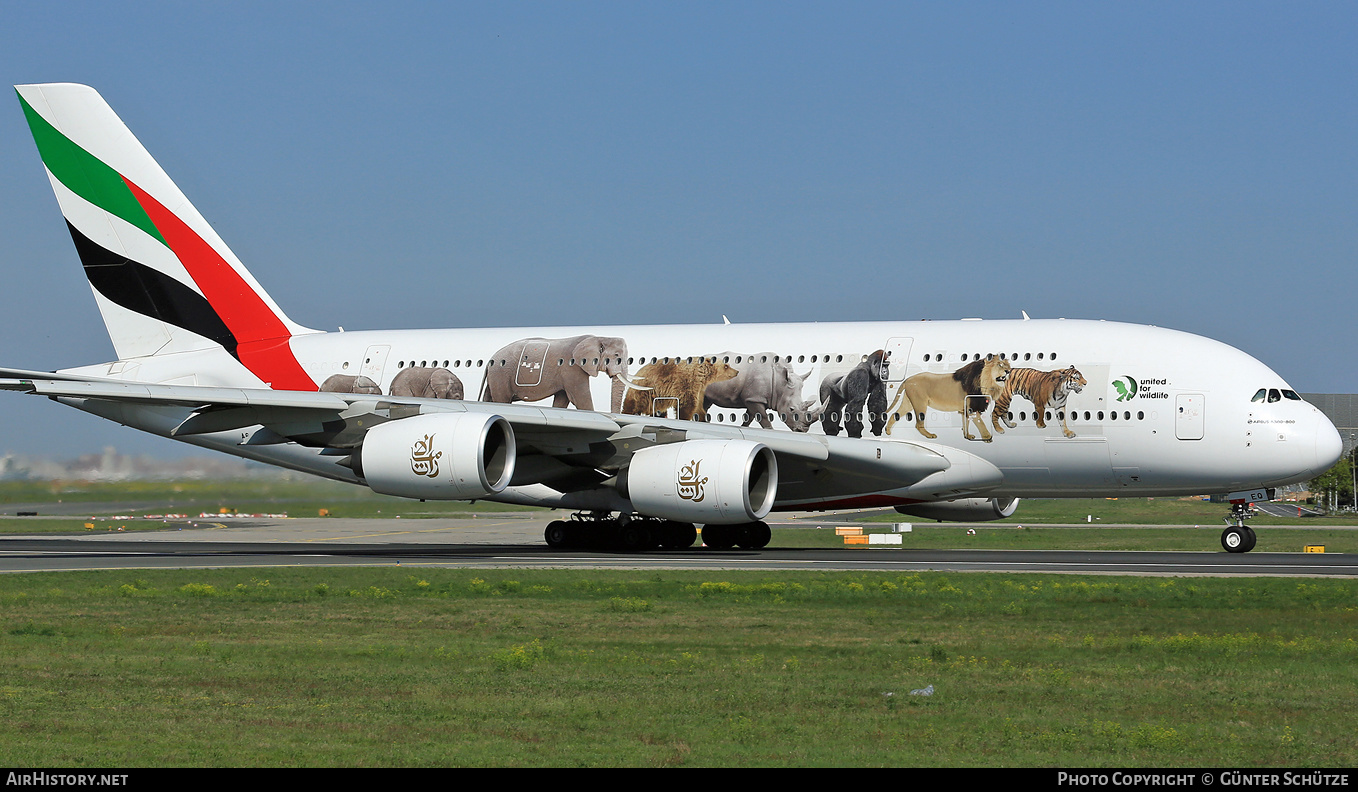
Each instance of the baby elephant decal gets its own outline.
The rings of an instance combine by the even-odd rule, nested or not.
[[[464,398],[464,389],[461,380],[447,368],[407,367],[400,371],[392,381],[390,395],[396,397],[410,397],[460,400]]]
[[[862,414],[866,405],[873,435],[881,436],[887,417],[886,379],[888,375],[885,351],[878,349],[848,373],[828,375],[819,386],[822,407],[821,420],[825,435],[839,435],[841,422],[850,437],[861,438],[863,433]]]
[[[590,379],[602,373],[614,380],[612,412],[619,412],[622,405],[622,382],[633,387],[627,371],[627,345],[623,338],[585,335],[558,339],[529,338],[516,341],[496,351],[488,363],[481,392],[481,400],[499,403],[509,403],[517,401],[535,402],[549,397],[553,398],[553,406],[560,408],[572,405],[581,410],[594,410]]]
[[[337,374],[329,377],[323,382],[319,389],[322,392],[351,393],[362,394],[383,395],[380,386],[370,378],[362,375],[349,375]]]

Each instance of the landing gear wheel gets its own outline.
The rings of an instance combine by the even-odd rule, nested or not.
[[[771,539],[771,531],[767,524],[761,521],[736,526],[736,544],[744,549],[761,549],[767,545]]]
[[[734,530],[735,526],[721,525],[704,525],[702,535],[704,545],[710,548],[721,550],[731,550],[736,544],[738,533]]]
[[[1224,530],[1221,539],[1222,546],[1229,553],[1243,553],[1248,552],[1255,546],[1257,538],[1252,529],[1244,526],[1231,526]]]
[[[618,542],[622,549],[629,552],[653,549],[658,546],[649,520],[633,519],[620,526],[617,533]]]
[[[661,523],[659,527],[659,544],[662,549],[676,550],[689,548],[694,544],[697,538],[697,532],[694,524],[668,520]]]
[[[548,524],[544,532],[544,538],[549,547],[556,549],[563,549],[569,547],[571,543],[570,538],[570,526],[566,521],[556,520]]]

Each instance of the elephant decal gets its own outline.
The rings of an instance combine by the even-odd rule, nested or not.
[[[811,375],[794,373],[785,361],[770,353],[745,356],[728,353],[718,357],[724,360],[744,359],[731,365],[738,370],[734,378],[708,383],[704,395],[704,410],[714,406],[732,409],[745,409],[747,414],[742,425],[748,426],[755,419],[764,428],[772,428],[772,423],[768,416],[770,410],[778,414],[793,431],[807,432],[820,408],[814,400],[802,400],[801,393],[804,382]]]
[[[327,392],[383,395],[380,386],[367,376],[359,375],[349,375],[337,374],[329,377],[320,386],[319,391]]]
[[[820,394],[822,405],[821,422],[826,435],[839,435],[841,422],[850,437],[861,438],[863,434],[862,414],[866,405],[873,435],[880,436],[887,422],[887,393],[886,382],[888,375],[885,350],[878,349],[848,373],[828,375],[820,384]]]
[[[486,370],[480,397],[482,401],[509,403],[517,401],[535,402],[549,397],[553,399],[552,406],[560,408],[572,405],[581,410],[595,410],[590,388],[591,379],[602,373],[613,380],[611,412],[620,413],[625,387],[638,387],[632,384],[627,371],[628,346],[623,338],[583,335],[556,339],[531,338],[514,341],[494,353]]]
[[[460,400],[464,398],[464,389],[461,380],[447,368],[412,367],[403,368],[394,378],[390,387],[390,395],[396,397],[406,397],[448,399]]]

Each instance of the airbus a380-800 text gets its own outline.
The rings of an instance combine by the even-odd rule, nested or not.
[[[1335,427],[1267,366],[1236,348],[1203,337],[1150,326],[1083,320],[952,321],[565,327],[319,332],[289,320],[93,88],[72,84],[18,85],[18,96],[116,352],[117,361],[48,373],[4,368],[0,387],[39,395],[165,437],[410,498],[499,501],[575,511],[547,526],[546,541],[558,548],[612,541],[631,548],[692,546],[700,532],[707,547],[764,547],[772,535],[764,520],[771,511],[887,507],[926,518],[993,519],[1011,514],[1020,498],[1230,494],[1236,517],[1221,536],[1226,550],[1248,551],[1256,538],[1241,518],[1247,501],[1267,499],[1272,488],[1313,478],[1339,459],[1342,445]]]

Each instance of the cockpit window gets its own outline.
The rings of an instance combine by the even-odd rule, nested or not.
[[[1298,401],[1302,401],[1301,397],[1295,392],[1291,390],[1285,389],[1282,392],[1283,397],[1289,400]]]
[[[1266,395],[1266,389],[1260,388],[1252,398],[1250,402],[1256,402],[1260,403],[1264,402]]]
[[[1268,394],[1268,403],[1273,403],[1277,402],[1281,400],[1281,392],[1277,389],[1269,389]]]

